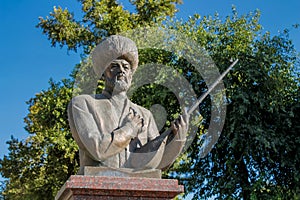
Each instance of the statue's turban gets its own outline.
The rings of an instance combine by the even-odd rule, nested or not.
[[[101,77],[107,67],[109,66],[112,61],[118,58],[122,58],[126,60],[130,63],[132,72],[134,73],[138,65],[138,51],[136,45],[131,39],[118,35],[113,35],[111,36],[106,38],[99,43],[95,48],[92,53],[92,58],[94,70],[96,74],[100,77]]]

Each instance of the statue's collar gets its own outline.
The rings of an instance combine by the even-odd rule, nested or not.
[[[107,99],[111,99],[119,101],[125,101],[123,100],[128,99],[127,94],[126,96],[126,92],[117,94],[113,94],[113,95],[105,90],[103,90],[102,93]]]

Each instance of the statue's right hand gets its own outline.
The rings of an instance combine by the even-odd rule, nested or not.
[[[132,131],[134,137],[136,137],[139,132],[141,132],[144,125],[144,121],[142,117],[138,114],[137,113],[134,109],[130,107],[129,112],[125,118],[124,120],[124,124],[125,126],[129,125],[131,127]]]

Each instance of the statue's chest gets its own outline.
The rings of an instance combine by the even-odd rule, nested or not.
[[[102,131],[100,132],[104,133],[109,134],[115,130],[123,126],[124,124],[124,120],[129,113],[129,108],[134,105],[128,104],[118,107],[111,102],[109,101],[104,101],[104,102],[99,103],[96,105],[96,111],[95,116],[97,123],[98,121],[98,126]],[[139,138],[139,143],[143,145],[148,142],[147,141],[147,133],[146,128],[143,132],[139,133],[138,140]],[[145,117],[142,113],[138,113],[140,116]]]

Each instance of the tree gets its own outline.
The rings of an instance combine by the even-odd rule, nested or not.
[[[188,33],[203,45],[211,54],[214,60],[220,67],[227,66],[228,58],[240,58],[238,66],[226,79],[228,104],[225,126],[216,146],[204,159],[197,159],[200,153],[197,141],[193,143],[188,154],[191,159],[182,165],[181,173],[185,175],[183,181],[187,190],[194,193],[194,199],[214,197],[218,199],[299,199],[300,186],[299,182],[300,174],[298,169],[299,163],[299,114],[299,67],[299,56],[288,37],[288,29],[280,35],[271,37],[270,33],[262,33],[260,25],[258,24],[259,12],[245,16],[239,17],[233,8],[233,16],[228,18],[223,22],[218,18],[205,17],[201,18],[197,15],[185,23],[181,23],[176,27]]]
[[[60,83],[55,83],[51,80],[49,89],[38,94],[28,102],[30,112],[25,119],[26,124],[26,129],[30,135],[25,141],[20,141],[14,137],[8,142],[9,146],[9,155],[0,160],[2,177],[10,178],[6,183],[6,187],[2,194],[8,199],[17,199],[21,198],[30,199],[39,199],[52,198],[68,177],[77,172],[78,162],[78,148],[69,132],[66,109],[65,109],[72,95],[72,82],[65,80]]]
[[[128,10],[124,10],[123,6],[115,0],[103,0],[99,1],[95,0],[78,0],[82,5],[82,10],[84,14],[81,21],[76,21],[74,15],[66,9],[64,10],[60,7],[56,8],[50,13],[50,17],[41,18],[38,27],[42,28],[44,34],[46,34],[51,42],[52,46],[58,44],[62,46],[66,45],[69,50],[76,50],[81,47],[84,49],[84,53],[88,54],[94,46],[100,42],[103,37],[139,27],[148,26],[159,23],[161,23],[168,17],[172,17],[177,12],[175,5],[182,2],[179,0],[158,1],[136,0],[130,0],[131,4],[135,7],[135,12],[130,13]]]
[[[286,31],[282,35],[274,36],[262,32],[259,22],[259,11],[240,17],[233,7],[233,15],[222,21],[217,15],[200,17],[196,15],[187,21],[163,21],[169,16],[173,16],[176,10],[174,5],[180,1],[131,1],[136,9],[135,14],[125,10],[115,1],[104,0],[104,1],[87,0],[81,1],[84,15],[82,21],[76,21],[72,13],[58,7],[45,19],[41,18],[39,25],[53,45],[67,46],[69,50],[83,49],[86,55],[103,37],[134,28],[157,24],[176,30],[190,37],[206,49],[222,72],[229,65],[230,59],[240,58],[238,66],[225,80],[228,105],[225,126],[216,146],[205,158],[199,159],[201,139],[200,135],[206,131],[210,117],[209,98],[199,107],[204,118],[198,135],[184,156],[169,169],[167,176],[178,178],[185,185],[187,192],[193,192],[195,199],[213,197],[221,199],[296,199],[299,192],[299,173],[297,169],[299,165],[299,140],[297,136],[299,132],[299,72],[294,68],[299,66],[299,57],[296,53]],[[29,113],[25,120],[30,137],[25,141],[19,141],[13,137],[9,142],[9,155],[0,160],[0,172],[7,179],[3,193],[5,198],[12,199],[26,198],[33,199],[53,198],[60,187],[70,174],[74,174],[78,167],[77,147],[72,139],[67,125],[66,106],[72,96],[75,76],[80,67],[88,68],[91,63],[84,57],[82,63],[75,68],[70,80],[57,83],[50,81],[50,88],[42,92],[29,101]],[[167,64],[177,69],[193,85],[198,96],[206,85],[199,74],[188,75],[193,69],[193,65],[180,57],[161,50],[145,49],[140,54],[142,63],[148,58],[157,63]],[[163,100],[174,117],[179,111],[170,92],[163,88],[157,92],[152,92],[162,87],[154,85],[145,85],[132,96],[133,100],[146,107],[151,105],[150,101]],[[144,90],[153,95],[144,96]]]

